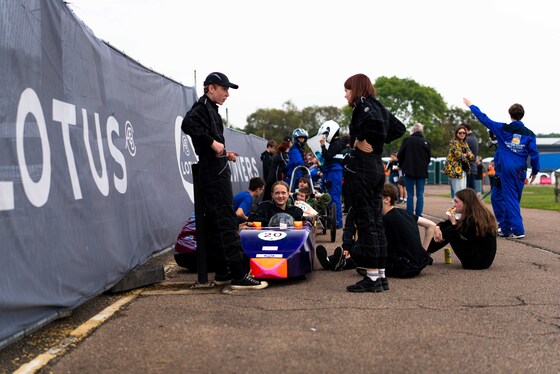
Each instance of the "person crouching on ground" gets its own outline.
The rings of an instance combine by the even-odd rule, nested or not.
[[[434,237],[428,248],[428,253],[433,253],[449,244],[461,262],[463,269],[485,269],[491,266],[495,257],[497,245],[497,224],[494,216],[472,189],[466,188],[455,193],[454,200],[454,207],[448,211],[449,219],[438,224],[435,230]],[[458,219],[455,214],[461,214]]]

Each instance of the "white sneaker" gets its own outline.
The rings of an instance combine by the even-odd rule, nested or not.
[[[512,234],[508,237],[511,239],[521,239],[525,238],[525,234]]]

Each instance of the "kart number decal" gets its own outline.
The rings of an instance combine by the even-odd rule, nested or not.
[[[258,254],[257,253],[256,258],[283,258],[283,255],[281,254]]]
[[[258,234],[258,238],[261,240],[268,241],[275,241],[280,240],[286,237],[287,233],[279,231],[264,231]]]

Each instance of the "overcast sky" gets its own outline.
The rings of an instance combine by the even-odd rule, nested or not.
[[[374,81],[379,76],[410,78],[422,85],[432,87],[442,95],[447,104],[464,108],[462,98],[467,97],[494,120],[509,122],[507,108],[516,101],[525,107],[524,124],[537,133],[560,132],[558,109],[560,82],[560,5],[550,0],[473,0],[469,1],[439,0],[343,1],[247,0],[243,1],[221,0],[205,1],[163,0],[69,0],[71,8],[97,36],[146,66],[187,86],[194,86],[196,70],[198,94],[202,95],[202,82],[207,74],[213,71],[223,72],[241,88],[234,90],[220,111],[235,127],[244,127],[247,116],[261,108],[282,108],[283,103],[290,100],[300,109],[315,106],[345,106],[343,83],[351,74],[364,73]]]

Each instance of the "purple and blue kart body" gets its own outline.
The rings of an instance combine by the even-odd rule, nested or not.
[[[241,230],[240,236],[244,253],[248,260],[252,275],[256,278],[269,279],[303,278],[312,271],[315,254],[315,239],[313,227],[309,222],[298,222],[301,226],[282,229],[277,227],[253,228]],[[178,265],[192,272],[197,272],[196,233],[196,222],[193,214],[188,220],[178,237],[174,249],[174,258]],[[213,271],[213,263],[209,258],[208,270]]]
[[[315,238],[312,225],[308,222],[304,222],[302,226],[283,229],[275,227],[256,228],[241,230],[240,236],[244,253],[248,258],[252,276],[259,279],[272,279],[303,278],[312,271],[315,255]]]

